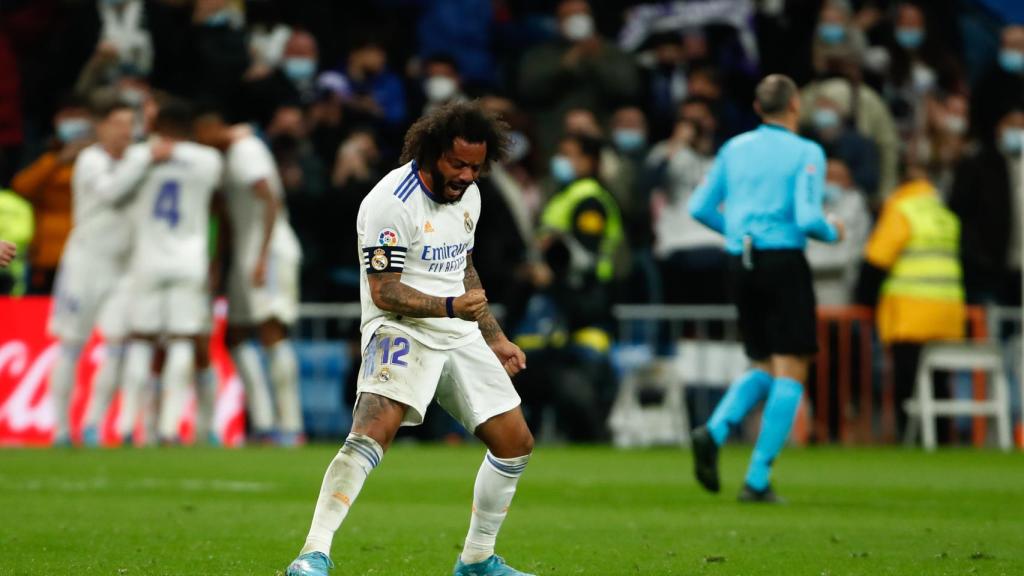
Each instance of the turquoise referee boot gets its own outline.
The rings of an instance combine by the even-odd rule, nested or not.
[[[521,572],[509,566],[505,563],[504,559],[497,555],[493,555],[487,559],[479,563],[467,564],[458,559],[453,572],[453,576],[534,576],[534,575]]]
[[[286,576],[327,576],[329,570],[334,568],[334,564],[329,557],[321,552],[310,552],[299,556],[287,567]]]

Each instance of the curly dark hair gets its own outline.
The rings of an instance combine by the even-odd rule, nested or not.
[[[444,153],[451,150],[455,139],[460,138],[470,143],[486,143],[485,169],[492,162],[499,162],[505,159],[507,152],[507,136],[508,124],[498,117],[483,110],[477,101],[470,102],[452,102],[438,108],[416,121],[406,134],[401,157],[402,164],[414,159],[417,164],[429,170],[434,167]]]

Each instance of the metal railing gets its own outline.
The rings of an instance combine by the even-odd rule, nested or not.
[[[896,440],[894,386],[890,355],[877,344],[874,313],[869,307],[820,307],[818,311],[818,330],[819,350],[815,367],[812,434],[817,442],[832,441],[831,424],[835,422],[838,441],[845,444],[876,442],[892,442]],[[619,305],[612,310],[618,324],[620,342],[628,344],[644,344],[652,349],[673,350],[680,340],[716,340],[728,342],[738,340],[737,313],[733,305],[698,306],[674,305]],[[1021,309],[1000,307],[967,307],[968,337],[977,341],[996,340],[1005,342],[1010,335],[1021,333]],[[971,438],[977,446],[984,443],[987,431],[985,418],[974,418]],[[983,399],[987,389],[986,375],[977,372],[973,377],[973,391],[976,398]],[[1019,349],[1009,353],[1020,355]]]

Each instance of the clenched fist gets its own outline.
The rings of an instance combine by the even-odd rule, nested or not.
[[[469,321],[479,321],[487,311],[487,299],[483,289],[470,289],[462,295],[455,298],[452,304],[456,317]]]

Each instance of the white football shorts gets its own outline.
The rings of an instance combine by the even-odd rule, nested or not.
[[[470,433],[487,420],[516,408],[521,402],[510,378],[491,349],[486,344],[482,337],[458,348],[443,350],[429,348],[404,332],[386,325],[377,330],[364,351],[358,382],[357,399],[364,393],[377,394],[408,406],[402,423],[403,427],[421,424],[429,404],[436,395],[438,403]]]
[[[277,320],[286,325],[292,325],[298,317],[299,309],[299,285],[300,259],[275,255],[272,250],[268,260],[265,283],[257,288],[252,282],[252,271],[255,263],[233,263],[228,275],[228,321],[229,325],[254,326],[272,319]]]

